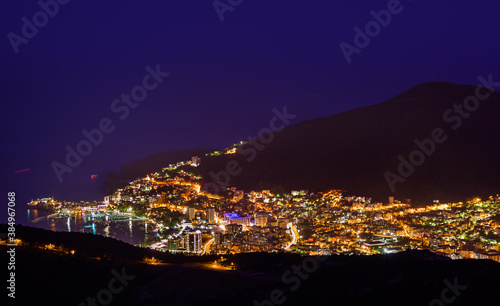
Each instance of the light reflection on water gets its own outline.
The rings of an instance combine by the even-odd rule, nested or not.
[[[61,216],[53,216],[48,218],[44,218],[34,223],[30,221],[52,214],[50,212],[42,211],[35,209],[28,209],[28,219],[30,222],[30,226],[41,228],[54,231],[75,232],[79,232],[96,234],[117,239],[131,244],[138,245],[144,242],[152,239],[153,234],[151,223],[149,227],[146,221],[132,218],[130,217],[119,220],[115,220],[107,216],[102,218],[97,218],[90,213],[80,213]]]

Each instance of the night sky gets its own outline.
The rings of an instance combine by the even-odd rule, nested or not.
[[[390,21],[348,64],[339,46],[342,41],[354,46],[355,26],[362,28],[375,18],[369,12],[386,9],[391,1],[220,1],[224,5],[241,3],[224,12],[222,21],[211,1],[73,1],[59,7],[33,37],[18,45],[18,54],[9,40],[9,32],[22,35],[23,15],[30,21],[41,8],[36,1],[3,1],[0,20],[3,37],[0,41],[1,75],[3,98],[1,169],[3,194],[13,190],[18,194],[18,210],[31,198],[52,196],[60,200],[101,200],[103,195],[103,178],[111,171],[116,171],[125,163],[164,151],[197,148],[221,148],[253,135],[268,124],[273,108],[287,106],[290,113],[296,114],[298,122],[384,101],[420,83],[436,80],[475,85],[477,76],[498,72],[500,48],[499,3],[495,1],[402,1]],[[110,118],[115,127],[72,172],[64,175],[64,181],[60,184],[51,166],[52,161],[64,162],[67,146],[75,147],[84,137],[81,131],[97,128],[102,118]],[[148,66],[157,67],[169,74],[123,121],[111,109],[112,102],[141,84]],[[89,178],[93,173],[100,177],[93,183]]]

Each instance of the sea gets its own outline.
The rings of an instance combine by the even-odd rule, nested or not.
[[[88,212],[82,213],[60,214],[45,210],[27,208],[27,215],[28,225],[30,226],[58,232],[74,232],[89,233],[114,238],[133,245],[138,246],[142,244],[149,244],[154,238],[157,233],[152,223],[140,218],[127,214],[116,213],[112,214],[106,213]]]

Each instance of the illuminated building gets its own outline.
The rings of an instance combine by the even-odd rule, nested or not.
[[[214,242],[215,244],[219,244],[223,243],[224,239],[223,238],[223,233],[219,232],[216,232],[215,234],[215,238]]]
[[[215,208],[211,207],[209,209],[208,207],[206,214],[207,212],[207,217],[208,223],[214,223],[215,221]]]
[[[235,190],[234,192],[233,201],[238,201],[243,199],[244,197],[244,191],[242,190]]]
[[[201,159],[201,158],[197,156],[193,156],[191,160],[191,166],[192,166],[196,167],[200,165]]]
[[[232,234],[237,233],[241,233],[242,231],[242,225],[238,224],[229,224],[231,225],[227,225],[226,228],[227,233]]]
[[[188,252],[193,252],[197,253],[202,251],[201,242],[201,234],[200,230],[195,232],[190,232],[185,235],[185,246]]]
[[[250,225],[250,217],[246,216],[244,217],[240,216],[236,213],[225,213],[224,216],[224,220],[229,224],[238,224],[247,226]]]
[[[255,217],[255,224],[256,226],[265,227],[267,226],[268,216],[268,214],[264,212],[258,212],[260,213],[256,213],[254,219]]]
[[[167,246],[169,250],[178,250],[181,246],[181,242],[179,238],[175,238],[173,239],[169,239],[168,242]]]
[[[191,220],[195,219],[195,208],[193,207],[188,207],[187,210],[188,218]]]

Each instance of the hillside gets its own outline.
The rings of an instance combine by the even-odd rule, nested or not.
[[[129,181],[139,177],[143,177],[150,173],[158,171],[172,163],[175,163],[179,161],[189,160],[194,156],[202,156],[213,150],[205,149],[194,149],[190,150],[184,150],[165,152],[151,155],[139,160],[133,161],[124,165],[120,169],[120,173],[116,173],[112,172],[108,174],[105,180],[106,188],[107,192],[110,193],[118,188],[120,188],[127,184]]]
[[[479,106],[456,130],[451,129],[455,122],[447,123],[442,119],[445,111],[463,102],[466,97],[475,93],[475,87],[440,82],[421,84],[385,102],[375,105],[356,109],[328,117],[311,120],[291,126],[276,134],[273,141],[265,146],[252,162],[246,162],[245,156],[236,154],[202,159],[200,170],[206,176],[212,171],[217,172],[224,169],[229,159],[237,159],[244,170],[240,174],[231,178],[231,184],[248,190],[256,188],[268,188],[287,191],[293,189],[306,188],[312,190],[323,190],[331,188],[341,188],[350,193],[370,196],[380,200],[387,200],[387,196],[392,195],[403,200],[408,197],[418,201],[443,200],[460,200],[477,195],[484,196],[500,193],[500,161],[496,144],[500,130],[498,115],[500,111],[500,94],[497,92]],[[446,142],[436,145],[435,152],[425,159],[422,165],[415,168],[414,173],[403,182],[396,183],[392,192],[384,176],[386,170],[398,175],[399,155],[407,159],[410,153],[418,148],[413,141],[430,138],[435,128],[442,128],[447,136]]]
[[[243,169],[239,175],[231,177],[230,186],[237,186],[248,191],[254,189],[272,189],[276,191],[286,191],[297,189],[321,190],[330,189],[344,189],[347,193],[368,196],[384,202],[390,194],[400,199],[411,198],[414,202],[438,199],[442,201],[461,201],[472,196],[485,196],[500,193],[500,163],[497,142],[500,131],[500,93],[496,92],[479,104],[477,110],[465,113],[459,125],[454,105],[461,105],[466,97],[475,95],[475,86],[459,85],[442,82],[433,82],[418,85],[387,101],[372,106],[359,108],[327,117],[310,120],[290,126],[274,135],[274,140],[258,151],[255,159],[248,163],[246,159],[249,155],[241,154],[203,157],[198,171],[210,182],[210,171],[216,173],[225,169],[228,161],[236,159]],[[435,144],[435,150],[406,178],[398,172],[399,155],[408,160],[411,152],[418,149],[415,140],[431,139],[434,129],[442,129],[441,144]],[[393,183],[393,191],[384,175],[387,171],[399,176],[401,181]],[[239,147],[239,154],[249,148],[250,143]],[[141,162],[135,162],[134,166],[140,168]],[[482,88],[482,94],[489,91]]]

